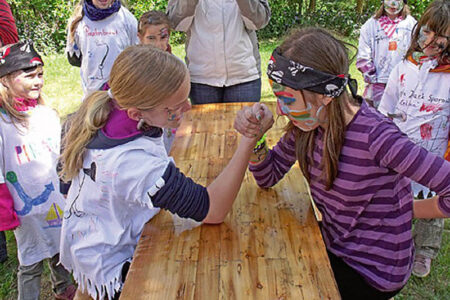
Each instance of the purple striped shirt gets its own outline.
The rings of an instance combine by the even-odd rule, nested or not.
[[[439,208],[450,217],[450,163],[414,144],[388,119],[364,102],[346,129],[345,139],[339,160],[339,172],[331,189],[326,192],[319,165],[321,160],[323,147],[323,131],[320,127],[316,136],[312,163],[309,168],[311,194],[323,217],[322,233],[327,249],[342,259],[359,273],[374,287],[383,291],[394,291],[405,285],[410,275],[413,260],[414,248],[411,232],[413,212],[413,201],[410,179],[428,187],[439,195]],[[248,166],[260,187],[270,187],[279,181],[289,170],[296,161],[294,134],[285,134],[274,148],[270,150],[266,158],[261,164]]]

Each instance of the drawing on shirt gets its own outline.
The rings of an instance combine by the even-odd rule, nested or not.
[[[105,53],[103,57],[98,66],[99,71],[98,76],[93,76],[89,78],[92,80],[101,80],[105,79],[103,72],[104,64],[109,52],[109,45],[103,42],[99,42],[97,41],[96,43],[97,47],[105,47]]]
[[[423,140],[431,140],[432,136],[432,134],[433,126],[431,124],[427,123],[426,124],[422,124],[420,127],[420,131],[421,137]]]
[[[431,112],[436,113],[443,110],[442,106],[441,106],[438,104],[427,104],[423,103],[419,111],[422,112]]]
[[[16,210],[16,213],[21,216],[26,215],[30,213],[33,207],[44,203],[48,200],[51,193],[55,190],[53,184],[51,182],[45,186],[45,190],[38,196],[34,198],[32,198],[26,194],[21,185],[18,181],[16,173],[12,171],[6,173],[6,179],[12,184],[16,191],[19,197],[24,203],[24,207],[19,211]]]
[[[64,215],[64,219],[68,219],[74,215],[79,218],[83,217],[87,214],[86,213],[78,209],[76,205],[76,201],[77,201],[80,195],[82,187],[83,187],[86,175],[84,172],[83,177],[81,183],[79,187],[78,193],[74,200],[73,200],[67,213],[65,211]]]
[[[53,203],[48,212],[45,220],[47,221],[48,225],[49,226],[44,228],[50,228],[61,227],[62,225],[62,218],[63,212],[59,206],[55,203]]]

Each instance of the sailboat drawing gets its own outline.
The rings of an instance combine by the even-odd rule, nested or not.
[[[47,215],[46,220],[49,226],[44,228],[55,227],[60,227],[62,223],[62,218],[63,212],[59,206],[55,203],[53,203]]]

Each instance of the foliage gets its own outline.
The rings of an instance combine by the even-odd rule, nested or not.
[[[364,0],[362,15],[356,11],[356,0],[316,0],[314,11],[309,9],[311,0],[270,0],[272,14],[271,21],[266,27],[258,32],[260,38],[265,39],[283,36],[289,29],[298,26],[320,26],[335,30],[346,36],[357,37],[359,33],[359,29],[368,18],[373,15],[380,5],[380,0]],[[65,43],[67,22],[78,0],[9,0],[10,4],[15,17],[20,37],[32,39],[44,53],[63,50]],[[128,0],[128,6],[131,12],[138,18],[145,12],[149,10],[166,10],[168,0]],[[408,0],[414,17],[418,19],[432,0]],[[172,33],[172,43],[181,43],[184,37],[183,33]]]

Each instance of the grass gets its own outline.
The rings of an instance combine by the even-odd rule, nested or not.
[[[58,111],[62,117],[76,110],[81,103],[82,93],[80,78],[78,68],[69,65],[64,54],[54,54],[44,58],[45,64],[44,70],[45,84],[43,89],[47,99],[47,103]],[[442,247],[438,257],[433,263],[432,273],[428,277],[421,279],[411,277],[407,285],[394,300],[419,299],[450,299],[450,290],[449,286],[450,270],[450,220],[446,220]],[[0,299],[17,299],[17,288],[16,277],[18,262],[16,256],[17,251],[13,232],[7,232],[9,260],[0,265]],[[263,74],[262,83],[262,101],[276,101],[272,93],[265,73],[268,60],[273,50],[281,42],[277,40],[269,40],[260,42],[260,48]],[[42,279],[42,287],[41,299],[50,299],[52,294],[49,279],[49,269],[44,263],[44,275]],[[358,80],[360,95],[363,89],[363,81],[353,62],[350,69],[350,74]],[[184,58],[184,45],[174,45],[173,50],[174,54],[181,58]],[[353,44],[357,42],[353,40],[347,41]]]

